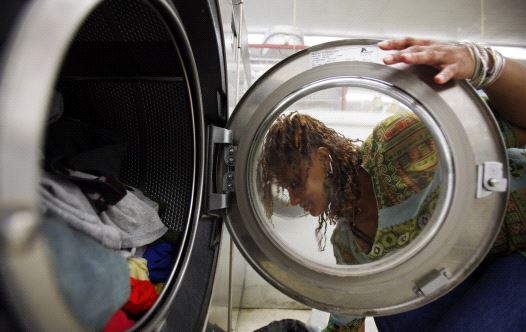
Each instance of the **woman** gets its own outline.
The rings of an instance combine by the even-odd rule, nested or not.
[[[408,244],[422,230],[434,209],[439,191],[439,177],[435,177],[438,161],[434,140],[423,124],[414,114],[407,112],[393,115],[382,121],[363,144],[346,138],[317,120],[307,115],[296,113],[281,116],[271,127],[263,148],[262,168],[264,183],[264,197],[267,212],[272,213],[272,184],[288,191],[291,205],[300,205],[307,212],[319,218],[319,225],[316,231],[322,250],[327,222],[336,225],[331,237],[335,257],[338,264],[356,264],[370,262]]]
[[[345,138],[316,120],[304,115],[294,113],[277,120],[270,130],[264,145],[261,165],[265,207],[268,215],[272,214],[272,185],[288,190],[291,205],[298,204],[312,215],[319,217],[319,225],[316,231],[322,247],[327,222],[337,223],[331,239],[338,264],[362,263],[384,257],[393,250],[404,246],[420,232],[433,209],[440,190],[439,167],[432,138],[417,118],[408,114],[400,114],[387,119],[377,126],[370,137],[362,144]],[[516,311],[526,309],[526,286],[520,285],[521,276],[526,275],[526,259],[515,252],[526,247],[526,204],[526,175],[523,170],[526,165],[523,149],[508,149],[512,173],[512,191],[504,224],[491,253],[491,257],[465,282],[448,295],[415,311],[395,316],[375,319],[380,330],[402,331],[407,329],[426,330],[436,329],[467,330],[494,329],[505,323],[508,330],[526,328],[524,320]],[[469,43],[453,44],[408,38],[378,43],[380,48],[400,51],[385,58],[384,63],[428,64],[439,68],[434,82],[442,85],[452,79],[470,79],[475,87],[484,89],[490,99],[509,148],[523,146],[526,142],[526,114],[522,110],[526,97],[526,68],[518,63],[504,58],[492,50]],[[333,315],[326,331],[350,331],[363,329],[363,319]],[[506,275],[505,280],[493,284],[486,279]],[[400,215],[399,211],[406,211],[404,203],[411,207],[411,215]],[[403,137],[411,137],[412,145],[402,144]],[[495,310],[494,303],[502,303],[506,310]],[[513,289],[513,295],[498,293],[503,289]],[[476,317],[465,313],[477,309]],[[484,310],[484,319],[480,319],[480,310]],[[500,321],[505,314],[506,322]]]

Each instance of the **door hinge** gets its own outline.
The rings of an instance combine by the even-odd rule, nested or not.
[[[451,276],[450,272],[445,268],[438,270],[434,270],[429,273],[422,278],[416,283],[416,287],[413,289],[418,296],[426,296],[431,294],[449,284]]]
[[[229,193],[234,192],[234,177],[235,165],[237,150],[237,146],[230,144],[224,149],[223,156],[223,160],[226,166],[226,171],[223,175],[222,183],[223,185],[222,189],[224,193]]]
[[[477,187],[476,198],[480,198],[485,197],[489,195],[493,192],[505,192],[508,187],[508,179],[504,175],[504,168],[502,163],[493,161],[484,162],[484,163],[477,166]]]
[[[227,129],[211,125],[208,127],[209,147],[209,153],[208,160],[209,164],[208,189],[207,212],[224,209],[230,207],[230,196],[234,189],[234,170],[237,147],[233,143],[233,132]],[[221,185],[216,190],[214,185],[215,177],[215,162],[218,151],[221,151],[219,145],[226,148],[223,149],[222,162],[224,162],[226,171],[221,175]]]

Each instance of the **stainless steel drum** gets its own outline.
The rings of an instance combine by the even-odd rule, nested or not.
[[[188,2],[164,0],[141,1],[101,0],[35,0],[26,2],[7,1],[4,14],[9,25],[2,25],[1,73],[0,82],[0,231],[2,264],[0,278],[1,317],[7,317],[10,324],[2,327],[11,330],[17,326],[24,330],[53,331],[76,331],[84,328],[72,313],[58,287],[47,238],[39,228],[42,219],[38,193],[46,123],[54,91],[60,91],[64,101],[64,114],[116,132],[125,137],[129,147],[121,172],[123,181],[146,190],[149,196],[165,204],[162,220],[167,227],[181,236],[169,279],[155,304],[135,325],[136,329],[159,329],[162,325],[169,329],[193,330],[204,328],[218,254],[221,220],[213,217],[199,223],[203,216],[201,202],[206,166],[205,122],[220,125],[226,123],[226,79],[223,44],[219,21],[219,10],[215,1]]]

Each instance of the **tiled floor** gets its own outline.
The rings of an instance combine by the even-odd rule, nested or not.
[[[295,319],[303,322],[315,330],[320,331],[324,328],[328,318],[328,314],[317,310],[294,310],[272,309],[242,309],[234,320],[234,332],[251,332],[269,324],[273,321],[284,319]],[[368,317],[366,319],[365,332],[377,332],[377,329],[373,319]]]

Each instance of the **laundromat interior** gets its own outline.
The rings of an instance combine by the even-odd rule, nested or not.
[[[6,0],[0,15],[0,248],[0,331],[107,331],[108,311],[120,311],[130,293],[128,282],[143,291],[127,309],[126,324],[112,331],[253,331],[285,318],[303,323],[312,331],[323,331],[332,308],[340,306],[339,290],[331,288],[325,280],[361,276],[385,267],[378,265],[346,269],[337,267],[329,239],[335,225],[327,225],[325,247],[322,252],[315,234],[318,219],[307,215],[302,208],[280,200],[279,217],[267,222],[259,200],[257,160],[263,135],[276,112],[305,111],[346,136],[364,141],[378,122],[395,113],[410,109],[423,118],[439,143],[445,189],[433,217],[437,226],[430,227],[396,258],[409,261],[417,271],[414,255],[441,247],[439,232],[455,233],[450,220],[469,212],[454,203],[472,183],[463,179],[463,165],[503,159],[501,146],[477,147],[476,128],[468,122],[484,123],[479,129],[495,136],[493,119],[471,117],[458,123],[446,114],[432,117],[412,106],[425,102],[426,94],[408,93],[429,72],[408,70],[400,80],[385,84],[395,69],[366,80],[362,78],[382,64],[376,43],[385,39],[411,37],[486,44],[510,59],[526,64],[526,2],[522,0],[378,0]],[[366,314],[365,331],[378,331],[372,316],[406,311],[423,304],[422,295],[404,284],[411,294],[393,293],[400,306],[363,295],[365,300],[341,310]],[[497,211],[486,215],[487,227],[476,236],[490,243],[504,208],[506,192],[483,193],[466,203]],[[480,109],[480,97],[463,82],[448,89],[426,88],[454,109],[456,97]],[[463,278],[459,256],[442,258],[454,262],[445,274],[452,287]],[[390,289],[384,277],[363,284],[363,289]],[[350,73],[333,80],[339,61],[352,64],[340,70]],[[485,249],[473,250],[477,258],[464,258],[469,264],[478,265]],[[319,282],[299,281],[303,274],[312,281],[318,274],[329,276]],[[450,246],[454,256],[463,245],[460,239]],[[477,182],[475,165],[464,173]],[[156,271],[148,270],[147,259],[157,260]],[[127,197],[130,206],[112,210]],[[60,187],[62,180],[79,186]],[[74,202],[67,206],[55,196]],[[55,222],[61,218],[82,222]],[[398,82],[402,93],[392,92]]]

